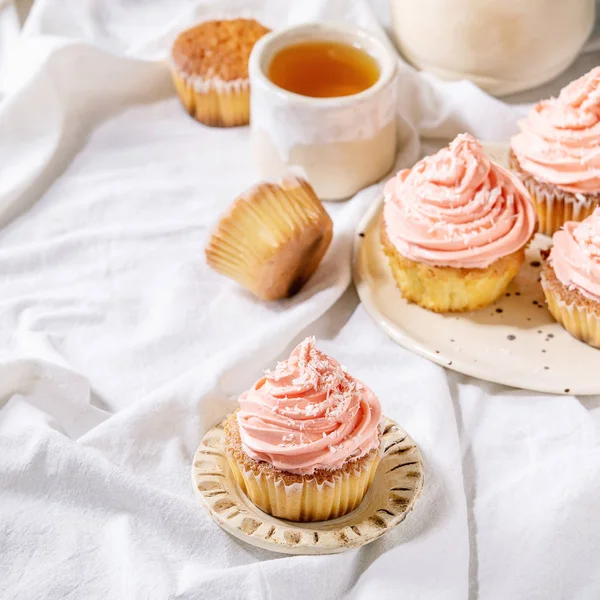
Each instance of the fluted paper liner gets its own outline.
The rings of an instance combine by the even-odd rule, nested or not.
[[[244,468],[236,459],[232,452],[226,449],[226,455],[233,474],[238,484],[254,504],[264,511],[276,517],[293,521],[306,522],[321,521],[337,518],[355,509],[360,504],[374,477],[381,455],[380,451],[373,451],[363,460],[359,461],[352,467],[333,471],[328,478],[320,482],[315,477],[309,476],[302,477],[300,482],[286,483],[283,474],[278,475],[271,472],[267,473]]]
[[[206,248],[207,263],[215,270],[235,280],[260,298],[266,300],[275,300],[289,297],[297,293],[316,270],[331,241],[332,235],[332,221],[307,181],[294,177],[286,177],[279,184],[261,183],[236,199],[225,216],[220,221]]]
[[[590,199],[580,200],[573,195],[558,189],[550,190],[537,184],[534,180],[529,179],[524,183],[530,194],[538,216],[540,233],[552,236],[566,221],[582,221],[592,214],[597,204]]]
[[[539,181],[534,177],[522,170],[515,155],[511,151],[509,157],[509,167],[519,178],[525,186],[531,196],[538,218],[538,231],[549,236],[561,228],[567,221],[582,221],[589,216],[600,203],[600,194],[575,194],[564,191],[553,185]]]
[[[240,79],[229,82],[216,79],[208,80],[198,77],[187,77],[172,68],[172,78],[180,99],[188,112],[199,121],[207,125],[215,127],[230,127],[248,125],[250,120],[250,84],[249,79]]]
[[[549,310],[558,323],[562,325],[572,336],[596,348],[600,348],[600,317],[584,305],[580,305],[576,302],[569,303],[559,298],[555,292],[548,285],[546,279],[542,277],[542,285],[546,298]]]

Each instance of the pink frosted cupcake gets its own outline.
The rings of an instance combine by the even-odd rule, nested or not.
[[[561,91],[559,97],[540,102],[533,107],[527,118],[519,122],[521,132],[511,139],[510,166],[521,179],[529,191],[535,204],[540,224],[540,232],[551,235],[567,221],[581,221],[591,214],[600,203],[600,67],[596,67],[584,76],[572,82]]]
[[[600,347],[600,208],[597,208],[592,215],[582,222],[567,222],[562,230],[556,232],[553,237],[554,244],[542,271],[542,286],[552,315],[570,334],[594,347]]]
[[[347,373],[339,363],[316,348],[314,337],[309,337],[297,346],[288,359],[278,364],[274,371],[269,371],[239,398],[240,409],[225,421],[226,455],[236,481],[252,501],[262,510],[277,517],[295,521],[316,521],[336,518],[354,509],[360,504],[372,481],[381,456],[379,424],[381,413],[380,402],[371,390]]]
[[[488,159],[479,141],[467,134],[461,134],[446,148],[420,161],[411,169],[402,170],[386,184],[384,191],[385,200],[381,228],[381,241],[397,285],[406,299],[435,312],[476,310],[493,302],[500,296],[517,273],[525,258],[525,248],[535,232],[536,217],[528,192],[513,174]]]

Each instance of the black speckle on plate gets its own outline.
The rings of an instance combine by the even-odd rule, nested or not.
[[[544,370],[549,370],[549,367],[548,366],[544,366]]]
[[[546,350],[544,349],[542,349],[542,353],[546,353]]]
[[[507,340],[512,341],[516,339],[516,336],[512,334],[508,334],[510,335],[507,335]]]
[[[570,388],[567,388],[563,391],[566,393],[570,393]]]
[[[554,334],[550,333],[549,333],[547,337],[551,339],[552,338],[554,338]]]
[[[364,238],[365,236],[366,235],[362,232],[360,232],[359,235],[359,237]]]

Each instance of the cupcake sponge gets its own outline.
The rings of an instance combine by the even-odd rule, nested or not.
[[[406,299],[434,312],[460,312],[476,310],[490,304],[503,294],[511,281],[517,274],[525,259],[525,252],[524,248],[500,258],[485,268],[460,268],[445,266],[432,266],[411,260],[401,255],[392,244],[387,235],[385,225],[382,219],[381,226],[381,240],[384,252],[388,258],[392,274],[399,288]]]
[[[250,84],[248,74],[248,60],[254,44],[270,30],[253,19],[234,19],[204,22],[180,34],[174,42],[171,55],[171,68],[173,81],[183,105],[192,116],[204,124],[215,127],[231,127],[249,124],[250,117]]]

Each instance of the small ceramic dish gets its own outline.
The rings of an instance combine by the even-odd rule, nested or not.
[[[265,549],[286,554],[326,554],[343,552],[371,542],[402,522],[412,510],[422,491],[424,477],[421,454],[415,443],[401,427],[385,416],[382,420],[382,434],[383,455],[372,484],[358,508],[342,517],[327,521],[304,523],[287,521],[270,516],[259,509],[250,501],[235,481],[224,453],[225,433],[221,423],[207,432],[195,454],[192,469],[192,482],[196,495],[216,523],[233,536],[252,545]]]
[[[291,172],[308,180],[321,200],[344,200],[384,176],[392,167],[396,154],[397,137],[395,111],[396,83],[396,58],[388,46],[372,34],[359,29],[325,24],[306,24],[282,29],[264,36],[254,47],[249,60],[249,73],[251,88],[251,121],[253,153],[261,177],[268,180],[276,180]],[[376,60],[379,66],[379,78],[372,86],[359,93],[340,97],[318,98],[293,93],[275,85],[267,76],[268,67],[276,54],[282,49],[299,43],[317,41],[337,42],[358,47]]]

